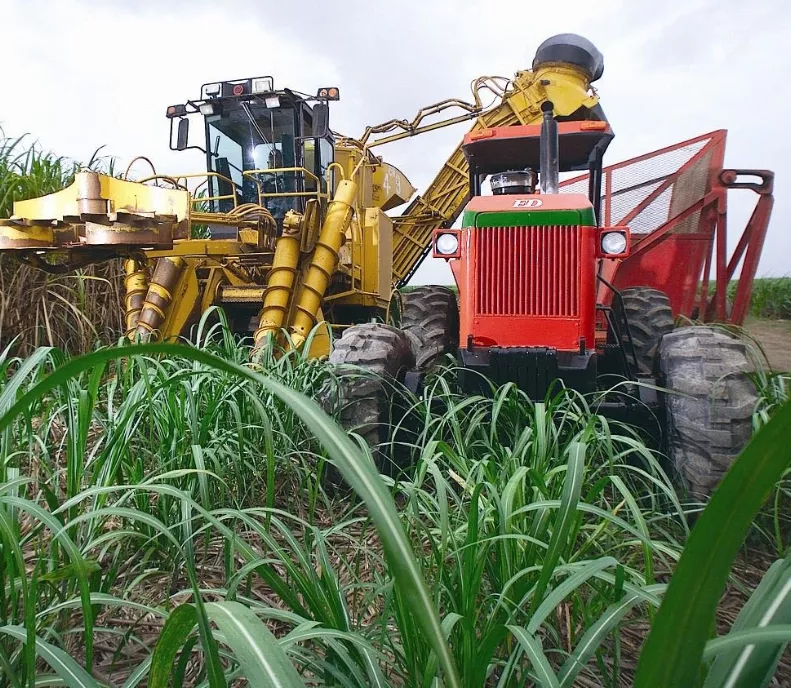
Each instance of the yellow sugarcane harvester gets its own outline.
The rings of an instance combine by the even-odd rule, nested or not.
[[[471,119],[475,129],[541,122],[541,103],[552,101],[557,118],[587,119],[599,105],[585,60],[576,60],[577,41],[595,51],[583,38],[563,36],[544,42],[530,71],[519,71],[513,79],[484,77],[474,80],[472,103],[450,98],[421,110],[413,120],[393,120],[366,130],[360,140],[338,136],[329,129],[329,102],[340,99],[337,87],[320,88],[314,97],[275,86],[272,76],[204,84],[200,99],[167,107],[172,150],[200,149],[206,156],[206,173],[174,176],[156,174],[136,182],[81,170],[70,187],[45,197],[15,202],[12,219],[0,220],[0,248],[41,269],[61,272],[112,258],[125,258],[127,335],[167,340],[181,336],[213,305],[223,306],[236,332],[253,334],[258,345],[268,336],[289,333],[291,346],[303,346],[310,333],[309,354],[327,356],[331,348],[330,330],[386,318],[393,291],[406,282],[430,250],[433,230],[452,225],[469,197],[468,163],[459,145],[424,194],[415,198],[399,217],[385,214],[409,201],[416,192],[404,174],[373,153],[378,145]],[[190,145],[189,124],[199,118],[203,127],[203,146]],[[553,59],[559,45],[568,45],[566,61]]]

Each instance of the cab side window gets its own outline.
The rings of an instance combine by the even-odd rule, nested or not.
[[[303,143],[303,166],[315,175],[319,177],[316,155],[316,139],[306,139]],[[305,180],[305,191],[316,192],[316,181],[306,175]]]
[[[311,138],[312,130],[312,114],[309,108],[303,105],[302,114],[302,166],[313,174],[317,174],[316,147],[315,139]],[[305,175],[304,184],[304,190],[308,192],[316,192],[316,186],[315,180]]]
[[[311,111],[305,107],[302,114],[303,158],[303,167],[313,173],[320,181],[320,188],[323,193],[327,192],[326,174],[327,168],[334,159],[334,144],[326,138],[311,138],[313,119]],[[305,191],[316,192],[316,183],[314,179],[305,177]]]
[[[329,140],[325,138],[319,140],[320,158],[320,175],[323,181],[323,189],[326,185],[326,173],[329,166],[334,160],[334,144]]]

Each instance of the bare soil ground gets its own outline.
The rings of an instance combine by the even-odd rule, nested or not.
[[[751,316],[745,321],[745,327],[749,333],[757,339],[764,351],[772,368],[779,372],[791,372],[791,320],[768,320],[755,318]]]

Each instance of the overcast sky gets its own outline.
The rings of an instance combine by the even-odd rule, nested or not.
[[[791,195],[784,193],[791,175],[791,150],[786,123],[791,104],[787,81],[791,66],[791,3],[786,0],[594,0],[556,0],[552,2],[440,0],[348,0],[342,3],[253,0],[90,0],[3,0],[3,62],[0,92],[0,125],[10,137],[30,132],[44,148],[84,161],[100,146],[124,165],[135,155],[147,155],[161,172],[200,170],[201,154],[169,152],[165,106],[198,97],[201,83],[271,74],[278,85],[309,92],[326,85],[340,85],[342,101],[332,105],[332,128],[357,137],[367,125],[395,117],[411,119],[421,106],[449,97],[467,97],[471,79],[484,73],[511,76],[518,69],[529,68],[537,45],[553,33],[578,32],[593,41],[605,56],[604,77],[595,85],[617,136],[607,155],[611,163],[720,128],[729,129],[726,166],[773,169],[776,173],[776,203],[760,269],[764,275],[791,275]],[[402,169],[419,190],[431,180],[465,130],[464,125],[382,148],[379,153]],[[450,273],[440,261],[426,261],[414,281],[450,282]],[[745,202],[733,202],[732,235],[745,220]]]

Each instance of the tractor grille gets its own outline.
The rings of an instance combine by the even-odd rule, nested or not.
[[[472,230],[474,250],[477,258],[477,282],[475,294],[475,312],[480,315],[577,317],[579,313],[578,288],[578,272],[580,228],[575,226],[544,226],[540,227],[492,227]]]

